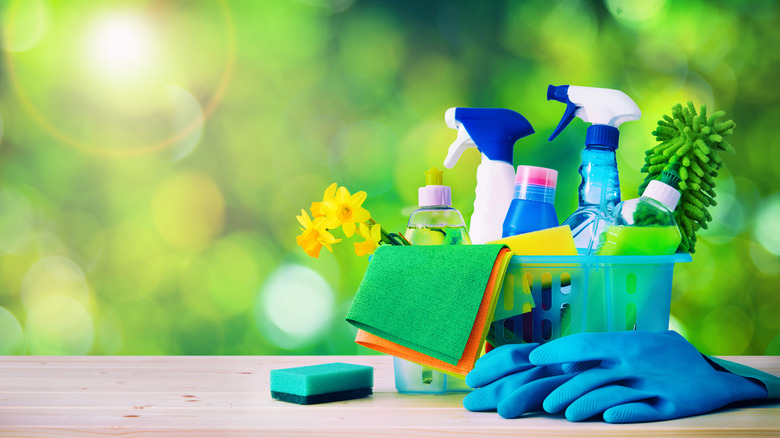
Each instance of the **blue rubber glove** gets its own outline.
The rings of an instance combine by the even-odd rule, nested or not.
[[[503,418],[515,418],[526,412],[541,411],[543,401],[548,394],[582,370],[599,364],[597,363],[554,364],[549,366],[535,366],[529,362],[529,355],[539,344],[532,344],[504,345],[497,348],[482,357],[476,362],[475,367],[466,377],[466,384],[477,389],[465,396],[463,403],[465,408],[471,411],[497,411]]]
[[[566,418],[572,421],[579,421],[601,414],[606,422],[613,423],[639,422],[671,419],[706,413],[734,402],[767,398],[767,388],[757,381],[716,369],[689,343],[676,332],[648,332],[630,331],[626,332],[576,334],[552,341],[529,352],[529,363],[539,367],[548,368],[567,363],[598,360],[600,366],[574,374],[554,390],[526,391],[521,395],[515,395],[515,400],[525,397],[535,399],[544,394],[543,409],[551,413],[565,412]]]

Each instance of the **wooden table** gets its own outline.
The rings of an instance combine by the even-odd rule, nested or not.
[[[749,435],[780,436],[780,403],[728,409],[711,414],[671,421],[626,425],[611,425],[598,421],[571,424],[560,415],[538,414],[512,420],[501,419],[496,413],[471,413],[461,407],[464,394],[428,395],[400,395],[394,388],[391,356],[338,356],[316,357],[297,356],[191,357],[0,357],[0,436],[34,437],[128,436],[132,437],[185,436],[317,436],[359,437],[438,436],[573,436],[732,436]],[[372,397],[347,402],[302,406],[272,400],[269,391],[269,370],[335,361],[369,365],[375,368],[375,393]],[[780,357],[743,357],[727,358],[780,376]]]

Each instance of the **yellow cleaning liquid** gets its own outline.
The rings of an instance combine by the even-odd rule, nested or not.
[[[677,226],[617,226],[613,225],[606,231],[606,240],[599,252],[600,255],[670,255],[675,253],[681,241],[681,235]]]

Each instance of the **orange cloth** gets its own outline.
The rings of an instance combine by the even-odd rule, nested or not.
[[[355,342],[366,347],[416,363],[430,367],[446,373],[464,376],[472,370],[485,341],[489,327],[491,323],[506,268],[512,255],[508,248],[504,248],[499,253],[492,270],[473,326],[463,354],[455,366],[359,329]]]

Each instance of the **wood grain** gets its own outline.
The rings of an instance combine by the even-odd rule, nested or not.
[[[560,415],[533,415],[513,420],[501,419],[496,413],[471,413],[462,408],[463,393],[439,395],[402,395],[395,392],[391,356],[179,357],[36,357],[0,357],[0,437],[47,437],[118,436],[143,437],[218,436],[244,437],[327,436],[349,437],[448,436],[454,437],[477,436],[578,436],[780,436],[780,403],[725,409],[716,413],[672,421],[627,425],[609,425],[599,421],[570,423]],[[369,365],[375,368],[374,396],[359,400],[310,406],[299,406],[272,400],[269,393],[269,371],[273,369],[337,361]],[[780,356],[725,358],[780,376]]]

